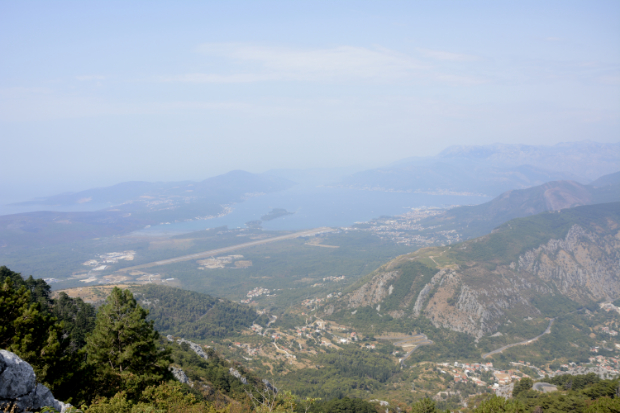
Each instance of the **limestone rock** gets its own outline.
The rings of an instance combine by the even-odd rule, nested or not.
[[[13,353],[5,350],[0,350],[0,408],[16,413],[20,413],[34,410],[38,410],[44,407],[52,407],[62,413],[65,413],[71,405],[63,403],[55,399],[49,389],[41,384],[36,384],[36,377],[33,368],[26,362]]]
[[[247,381],[245,377],[243,377],[239,371],[231,367],[229,370],[230,374],[237,378],[238,379],[244,384],[247,384]]]
[[[182,369],[177,367],[171,366],[170,366],[169,370],[170,370],[175,378],[180,382],[186,384],[192,385],[191,381],[189,379]]]
[[[26,362],[13,353],[4,350],[0,350],[0,367],[1,371],[0,378],[0,399],[15,399],[29,393],[35,388],[36,382],[35,374],[33,368]]]
[[[199,356],[205,359],[209,359],[209,357],[204,351],[202,347],[198,344],[182,338],[181,338],[177,340],[177,343],[187,343],[192,350]]]
[[[269,380],[263,379],[262,381],[266,388],[266,389],[275,393],[279,392],[277,391],[279,390],[268,381]]]

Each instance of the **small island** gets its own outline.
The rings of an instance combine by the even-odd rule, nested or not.
[[[264,221],[270,221],[278,218],[283,216],[290,215],[294,214],[294,212],[289,212],[285,209],[279,208],[273,208],[268,214],[261,216],[261,220]]]

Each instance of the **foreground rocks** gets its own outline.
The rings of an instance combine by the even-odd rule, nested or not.
[[[36,377],[33,368],[26,362],[13,353],[4,350],[0,350],[0,409],[16,413],[27,412],[41,409],[44,407],[52,407],[61,413],[65,413],[71,405],[63,403],[55,399],[49,389],[41,384],[36,384]]]

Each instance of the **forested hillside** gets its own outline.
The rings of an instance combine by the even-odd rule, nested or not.
[[[13,353],[33,366],[38,381],[52,391],[55,398],[71,403],[84,413],[193,412],[213,413],[236,412],[359,412],[376,413],[376,405],[367,401],[346,398],[339,400],[301,399],[287,391],[275,388],[267,380],[262,380],[238,362],[226,360],[211,348],[176,337],[162,338],[147,318],[149,312],[140,306],[130,291],[114,288],[98,311],[91,305],[62,293],[55,299],[50,298],[50,287],[43,280],[26,279],[5,267],[0,268],[0,347]],[[164,325],[180,324],[181,330],[195,327],[200,335],[223,334],[237,331],[257,314],[252,311],[245,312],[232,303],[195,293],[186,294],[175,289],[146,287],[137,293],[143,302],[166,302],[170,305],[156,307],[157,320]],[[19,400],[0,399],[0,408],[4,411],[21,411]],[[172,321],[166,318],[176,310],[180,312]],[[222,327],[226,317],[230,317],[229,328]],[[375,372],[384,379],[385,373]],[[0,372],[0,382],[5,379]]]
[[[554,317],[563,311],[573,311],[582,306],[603,300],[612,300],[620,296],[620,242],[618,236],[620,225],[620,202],[567,209],[509,221],[489,235],[447,247],[423,249],[396,259],[385,265],[364,280],[335,307],[327,305],[325,312],[346,315],[346,311],[371,306],[378,312],[402,320],[426,318],[435,326],[462,332],[478,338],[493,332],[508,319],[543,315]]]
[[[231,301],[212,297],[208,295],[180,289],[153,284],[131,288],[142,306],[149,310],[148,320],[153,320],[155,329],[165,335],[171,334],[194,340],[202,340],[212,337],[220,337],[233,336],[238,333],[244,328],[248,328],[255,322],[265,326],[269,318],[257,314],[255,310],[250,307],[231,302]]]

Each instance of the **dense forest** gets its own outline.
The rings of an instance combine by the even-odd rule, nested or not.
[[[267,317],[258,315],[251,307],[240,305],[227,300],[215,298],[208,295],[195,292],[157,285],[146,285],[132,289],[141,305],[149,310],[148,319],[153,321],[155,329],[165,335],[171,334],[190,339],[202,340],[212,337],[219,337],[232,336],[239,333],[241,329],[250,327],[254,322],[264,325],[268,322]]]

